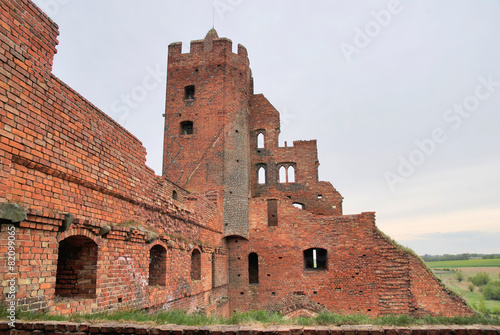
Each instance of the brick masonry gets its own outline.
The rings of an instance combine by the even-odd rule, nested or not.
[[[182,53],[181,43],[172,43],[169,47],[165,118],[163,176],[158,176],[145,165],[146,151],[140,141],[51,73],[59,28],[29,0],[3,0],[0,4],[0,263],[1,301],[7,298],[8,228],[16,226],[17,309],[65,314],[134,308],[151,310],[180,308],[192,312],[227,315],[232,312],[263,308],[291,316],[309,315],[326,310],[343,313],[434,315],[472,315],[464,301],[448,292],[415,256],[402,251],[375,228],[375,213],[342,215],[342,195],[328,182],[319,181],[316,141],[294,141],[292,146],[278,147],[279,113],[262,94],[254,94],[252,77],[246,48],[238,44],[237,54],[232,52],[232,42],[211,30],[203,40],[192,41],[190,53]],[[265,181],[259,180],[259,169],[264,171]],[[284,181],[279,170],[287,169]]]
[[[77,334],[81,335],[90,334],[131,334],[154,335],[191,335],[195,334],[206,335],[500,335],[500,327],[496,326],[413,326],[408,327],[370,326],[318,326],[314,327],[288,326],[253,327],[245,326],[202,326],[204,327],[167,325],[152,327],[144,325],[110,323],[98,324],[60,322],[18,322],[12,331],[6,322],[0,322],[0,334],[22,334],[26,335],[35,334]]]

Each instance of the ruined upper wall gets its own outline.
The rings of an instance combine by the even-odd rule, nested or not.
[[[35,5],[30,1],[24,1],[21,5],[20,1],[4,0],[0,4],[1,11],[0,12],[0,39],[2,43],[2,50],[9,50],[10,52],[3,52],[0,58],[2,62],[13,61],[22,68],[20,72],[24,74],[27,72],[42,72],[46,74],[50,74],[56,49],[58,32],[58,26],[44,13]]]
[[[250,179],[252,187],[252,197],[265,196],[286,197],[301,205],[307,210],[320,215],[342,215],[342,196],[329,182],[319,182],[318,171],[319,164],[316,140],[304,141],[294,141],[292,146],[279,147],[280,122],[279,113],[271,103],[261,93],[251,96],[250,104],[251,108],[250,125],[251,169]],[[265,172],[265,184],[259,180],[259,172],[263,168]],[[283,181],[283,173],[285,173],[285,177]],[[260,141],[258,136],[262,137]]]

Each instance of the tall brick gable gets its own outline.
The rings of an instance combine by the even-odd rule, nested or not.
[[[191,41],[190,53],[182,53],[182,43],[169,44],[162,177],[145,165],[146,151],[138,139],[51,73],[58,27],[29,0],[5,0],[1,3],[0,44],[0,280],[3,285],[12,276],[8,257],[9,233],[14,226],[16,233],[15,256],[16,304],[19,309],[63,314],[132,308],[153,310],[178,308],[190,311],[223,314],[262,308],[288,315],[310,315],[323,311],[343,313],[434,315],[471,315],[471,311],[464,301],[448,292],[417,257],[403,251],[376,228],[374,212],[343,216],[341,194],[329,183],[318,179],[318,159],[316,141],[295,141],[289,146],[279,147],[280,120],[278,112],[264,96],[253,92],[253,80],[246,49],[240,44],[234,54],[231,40],[219,37],[213,28],[202,40]],[[4,287],[0,296],[6,302],[8,290]]]

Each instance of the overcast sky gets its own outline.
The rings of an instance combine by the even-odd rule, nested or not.
[[[318,139],[320,179],[330,181],[344,197],[344,214],[377,211],[377,226],[397,241],[421,254],[459,253],[464,252],[500,253],[500,2],[495,0],[350,1],[232,0],[203,1],[199,0],[35,0],[37,4],[59,25],[60,37],[53,73],[122,125],[142,141],[148,152],[147,164],[161,175],[167,44],[182,40],[184,53],[189,51],[189,40],[203,39],[214,21],[219,35],[247,47],[255,83],[255,93],[263,93],[281,113],[281,141]]]

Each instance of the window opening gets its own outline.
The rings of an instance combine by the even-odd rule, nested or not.
[[[85,236],[77,235],[71,236],[63,240],[59,243],[58,258],[56,274],[56,283],[55,294],[60,297],[83,298],[96,298],[96,275],[97,269],[98,247],[94,241]]]
[[[181,123],[181,135],[189,135],[193,134],[193,122],[191,121],[184,121],[182,122]]]
[[[279,183],[294,183],[295,181],[295,168],[293,164],[294,163],[285,163],[279,167]]]
[[[259,133],[257,136],[257,148],[264,148],[265,146],[265,140],[264,135],[263,133]]]
[[[258,183],[261,184],[265,184],[266,182],[266,170],[264,166],[260,166],[258,170]]]
[[[186,100],[190,100],[194,99],[195,93],[195,87],[194,85],[190,85],[185,87],[185,98]]]
[[[173,190],[172,194],[172,198],[175,200],[179,199],[178,198],[178,195],[176,190]]]
[[[287,170],[287,180],[288,178],[287,182],[292,183],[296,182],[295,181],[295,170],[293,166],[291,165],[290,165]]]
[[[327,269],[327,250],[320,248],[311,248],[304,251],[304,258],[305,268],[308,269],[319,270],[323,270]]]
[[[217,286],[217,277],[216,262],[217,264],[216,258],[216,254],[214,253],[212,253],[212,288],[218,287]]]
[[[154,286],[152,285],[166,286],[166,249],[159,245],[157,245],[150,249],[149,270],[149,285]]]
[[[303,210],[305,208],[304,204],[296,202],[294,202],[293,205],[295,207]]]
[[[282,183],[286,183],[287,176],[287,172],[285,166],[281,166],[279,170],[279,182]]]
[[[258,284],[259,282],[259,274],[258,255],[253,252],[249,254],[248,259],[248,266],[249,280],[249,284]]]
[[[201,254],[199,250],[195,248],[192,252],[191,259],[191,279],[194,280],[200,280],[201,278]]]

